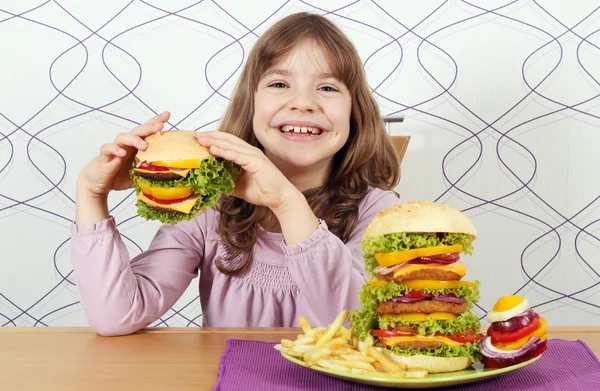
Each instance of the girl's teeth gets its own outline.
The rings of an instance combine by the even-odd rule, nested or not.
[[[288,133],[292,132],[293,133],[299,133],[306,134],[310,133],[316,135],[317,135],[321,134],[321,130],[317,128],[307,127],[301,127],[288,125],[284,125],[281,129],[283,132]]]

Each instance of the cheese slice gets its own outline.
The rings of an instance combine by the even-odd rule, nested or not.
[[[428,257],[450,253],[459,253],[463,251],[462,245],[447,246],[426,247],[399,251],[388,253],[375,253],[374,256],[380,266],[388,267],[402,263],[421,257]]]
[[[449,346],[459,346],[464,344],[446,337],[438,336],[403,336],[382,338],[383,342],[388,346],[392,346],[401,342],[415,342],[413,341],[422,342],[440,342]]]
[[[188,214],[195,205],[200,195],[195,195],[182,202],[177,203],[173,204],[160,204],[153,201],[148,198],[141,192],[138,195],[138,199],[142,201],[148,205],[157,207],[165,209],[169,209],[187,214]]]
[[[371,280],[367,281],[368,286],[369,285],[373,288],[379,288],[388,284],[388,282],[387,281],[379,280]]]
[[[182,177],[186,177],[191,169],[170,169],[167,171],[156,171],[148,170],[137,168],[135,168],[134,171],[144,173],[149,173],[153,174],[160,173],[171,173],[176,174]]]
[[[478,288],[479,284],[478,282],[474,282],[458,280],[445,281],[431,280],[411,280],[407,281],[403,281],[401,284],[406,286],[410,289],[414,290],[433,289],[455,289],[461,286],[469,286],[474,288]],[[366,283],[373,288],[379,288],[385,286],[389,282],[381,280],[370,280]]]
[[[200,168],[202,164],[202,159],[187,159],[183,160],[175,160],[157,161],[153,161],[152,164],[158,166],[173,168]]]
[[[433,320],[453,320],[457,319],[457,315],[445,312],[435,312],[430,314],[422,313],[395,314],[383,315],[382,318],[391,319],[400,319],[406,321],[413,322],[426,321],[430,318]]]
[[[405,276],[413,272],[421,270],[430,269],[435,269],[447,271],[452,272],[462,277],[466,274],[466,266],[460,261],[458,261],[448,265],[434,264],[412,265],[406,265],[401,267],[394,271],[393,277],[396,278],[401,276]]]

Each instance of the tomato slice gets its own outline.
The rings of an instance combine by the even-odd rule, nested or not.
[[[409,292],[404,294],[403,297],[419,299],[427,299],[435,297],[431,294],[424,293],[423,291],[413,290]]]
[[[150,171],[169,171],[169,168],[167,167],[157,166],[147,163],[142,163],[136,168],[138,168]]]
[[[183,198],[168,200],[164,200],[156,198],[148,194],[144,193],[143,193],[145,197],[159,204],[166,204],[164,205],[179,203],[184,201],[190,198],[191,196],[192,195]]]
[[[447,338],[460,343],[472,343],[478,341],[484,337],[482,333],[478,333],[480,334],[462,334],[448,335]]]
[[[410,333],[400,332],[392,330],[383,330],[379,329],[381,330],[372,330],[371,334],[375,337],[385,338],[402,336],[406,336],[413,335]]]
[[[488,328],[487,335],[491,337],[493,343],[504,343],[516,341],[528,335],[537,329],[540,323],[540,319],[539,314],[535,314],[535,316],[531,322],[527,325],[515,331],[511,332],[502,332],[498,331]]]

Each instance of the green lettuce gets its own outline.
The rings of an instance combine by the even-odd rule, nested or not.
[[[413,348],[407,349],[401,349],[397,346],[390,348],[391,352],[397,355],[405,356],[422,355],[451,358],[449,357],[466,357],[470,358],[472,362],[477,362],[481,360],[482,356],[478,347],[478,343],[468,343],[458,346],[443,345],[442,347],[436,349],[432,348],[424,349],[417,349]]]
[[[470,311],[466,311],[455,319],[453,320],[434,320],[430,318],[426,321],[415,322],[405,321],[397,317],[381,317],[378,319],[379,329],[387,329],[399,326],[413,326],[418,328],[418,335],[434,335],[439,332],[441,335],[446,335],[464,332],[469,329],[476,331],[480,331],[480,319]]]
[[[393,282],[389,282],[381,286],[375,287],[368,283],[364,284],[359,294],[359,298],[362,308],[366,310],[375,311],[379,303],[387,301],[391,299],[402,295],[413,290],[404,285]],[[436,296],[453,293],[458,297],[463,298],[467,301],[467,308],[472,308],[473,303],[479,302],[480,296],[479,289],[469,286],[464,285],[457,288],[437,289],[419,289],[419,290]]]
[[[472,243],[473,238],[470,235],[457,233],[449,233],[440,238],[436,233],[405,233],[401,232],[387,235],[377,236],[365,239],[361,243],[361,248],[364,254],[365,270],[372,276],[374,276],[373,269],[378,266],[377,262],[374,256],[375,253],[393,252],[418,248],[440,246],[445,245],[449,246],[462,244],[463,249],[463,253],[471,255],[473,250]]]
[[[349,320],[353,334],[361,341],[363,341],[371,334],[371,330],[379,329],[378,322],[379,318],[379,314],[373,311],[363,310],[354,310],[350,315]]]
[[[230,195],[233,191],[235,187],[235,182],[239,176],[239,172],[230,161],[219,160],[212,156],[202,161],[200,167],[191,170],[185,178],[155,181],[146,179],[133,174],[133,166],[130,172],[137,196],[141,192],[140,183],[155,187],[192,187],[195,193],[202,195],[192,209],[189,214],[162,212],[155,211],[142,201],[138,200],[136,204],[139,215],[148,220],[158,220],[163,223],[174,224],[184,220],[189,220],[195,217],[196,213],[204,209],[209,209],[217,205],[217,202],[223,194]]]
[[[189,214],[178,213],[162,212],[157,211],[152,209],[145,203],[139,200],[136,203],[137,209],[137,213],[144,218],[148,220],[157,220],[163,223],[169,224],[173,225],[181,221],[185,220],[189,220],[193,218],[199,212],[204,208],[200,198],[191,210]]]
[[[372,310],[355,310],[350,316],[350,322],[352,330],[359,340],[363,340],[370,334],[372,330],[387,329],[399,326],[407,326],[416,327],[418,335],[433,335],[438,332],[441,334],[446,335],[465,332],[468,328],[478,333],[480,330],[480,319],[470,311],[467,311],[453,320],[437,320],[429,319],[426,321],[405,321],[397,317],[383,317]]]
[[[383,285],[375,287],[368,283],[364,284],[359,294],[359,298],[361,305],[361,310],[355,310],[350,316],[350,323],[354,332],[361,341],[374,329],[383,329],[396,326],[417,326],[420,334],[425,335],[438,331],[444,334],[449,334],[455,332],[461,332],[469,328],[480,330],[480,321],[475,315],[468,311],[454,320],[430,320],[422,322],[408,322],[392,318],[381,318],[376,312],[377,306],[381,303],[411,291],[407,286],[393,282],[389,282]],[[479,289],[469,286],[461,286],[454,289],[423,289],[419,291],[436,295],[453,293],[458,297],[466,299],[468,309],[472,308],[473,304],[481,299]]]

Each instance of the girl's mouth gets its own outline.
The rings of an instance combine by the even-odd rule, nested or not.
[[[283,134],[303,136],[317,136],[322,134],[324,130],[314,127],[302,126],[284,125],[279,129]]]

